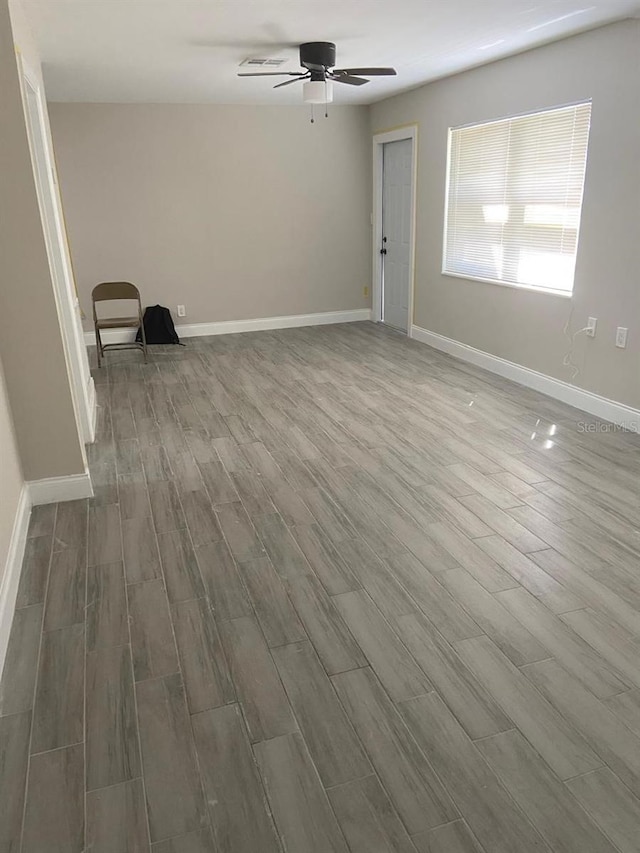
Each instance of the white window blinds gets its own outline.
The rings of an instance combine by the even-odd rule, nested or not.
[[[567,293],[572,291],[579,229],[591,111],[590,102],[486,123],[450,129],[443,262],[443,273],[464,277]]]

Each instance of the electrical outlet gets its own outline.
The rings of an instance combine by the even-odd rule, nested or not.
[[[615,346],[621,348],[625,348],[627,341],[628,328],[622,327],[617,327],[616,331]]]
[[[184,317],[186,314],[185,306],[183,305],[178,305],[177,308],[177,316],[180,317]]]
[[[364,286],[363,289],[363,293],[364,297],[368,297],[369,295],[369,288],[368,286]]]
[[[591,337],[595,337],[596,331],[597,322],[597,318],[593,317],[589,317],[587,322],[586,331],[587,336]]]

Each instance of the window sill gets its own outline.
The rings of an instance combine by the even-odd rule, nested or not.
[[[570,299],[573,295],[573,291],[556,290],[549,288],[544,288],[531,285],[522,285],[491,279],[468,275],[453,273],[448,271],[442,270],[441,274],[444,276],[469,281],[476,281],[484,283],[517,290],[537,293],[557,297]]]

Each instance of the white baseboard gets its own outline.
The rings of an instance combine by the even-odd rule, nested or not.
[[[538,391],[595,416],[614,423],[634,432],[640,432],[640,411],[538,372],[417,326],[413,326],[411,332],[413,338],[434,348],[520,384]]]
[[[27,537],[31,507],[28,488],[25,483],[21,491],[16,512],[5,566],[0,585],[0,674],[4,665],[17,594]]]
[[[26,482],[30,503],[34,505],[39,505],[91,497],[94,496],[89,472],[81,474],[50,478]]]
[[[177,325],[176,330],[179,337],[210,336],[264,330],[269,330],[318,325],[366,321],[371,319],[371,308],[349,310],[251,319]],[[126,329],[105,330],[102,334],[103,343],[122,343],[132,341],[135,337],[135,331]],[[85,331],[84,336],[86,346],[95,345],[95,335],[93,331]]]

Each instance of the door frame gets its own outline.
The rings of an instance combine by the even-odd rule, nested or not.
[[[376,322],[383,322],[383,281],[382,270],[383,266],[380,250],[382,243],[383,209],[383,147],[386,143],[410,139],[412,143],[411,213],[410,222],[410,275],[408,301],[407,336],[412,337],[414,311],[415,267],[416,214],[417,204],[417,168],[418,124],[410,124],[373,134],[373,194],[372,233],[373,237],[372,258],[372,319]]]
[[[91,375],[80,317],[80,308],[73,275],[52,151],[41,84],[38,76],[25,63],[22,55],[18,50],[18,61],[25,119],[38,201],[49,262],[54,295],[76,420],[84,454],[84,444],[92,443],[95,439],[96,411],[95,385]],[[53,258],[55,252],[59,252],[61,275],[56,271]],[[45,193],[49,195],[50,204],[42,197]]]

